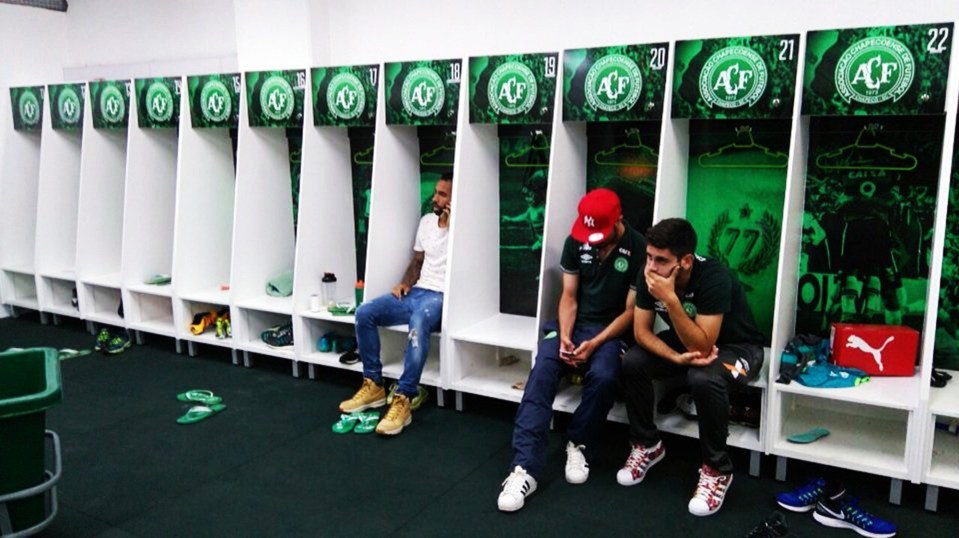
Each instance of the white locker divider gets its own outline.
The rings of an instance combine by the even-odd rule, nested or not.
[[[191,119],[191,105],[188,91],[183,91],[181,97],[181,110],[178,148],[172,270],[173,316],[177,340],[187,341],[190,355],[195,354],[195,342],[234,349],[232,338],[218,339],[211,329],[194,336],[189,327],[196,313],[229,309],[232,303],[230,285],[236,181],[233,142],[229,128],[194,128]],[[245,89],[241,87],[239,93],[239,122],[246,123]]]
[[[573,224],[578,215],[577,208],[580,199],[586,192],[588,159],[586,122],[564,122],[562,118],[562,89],[557,94],[551,142],[551,148],[545,229],[539,305],[536,331],[543,322],[558,318],[558,309],[562,288],[563,273],[560,267],[562,251]],[[555,411],[573,413],[581,401],[582,386],[568,384],[557,392],[553,405]],[[560,61],[558,80],[564,80],[565,65]]]
[[[35,275],[35,246],[39,175],[41,151],[41,129],[13,130],[7,138],[3,153],[0,190],[0,293],[6,305],[39,311],[38,293]],[[49,124],[49,114],[43,114],[43,124]],[[10,94],[6,93],[3,98],[8,100]]]
[[[333,126],[317,126],[313,124],[312,87],[310,83],[305,97],[300,199],[294,280],[293,311],[296,359],[310,365],[311,378],[315,373],[314,364],[361,371],[361,364],[345,365],[338,361],[340,353],[320,352],[317,348],[318,339],[330,332],[345,338],[354,334],[354,315],[336,316],[329,313],[323,304],[318,312],[310,311],[310,297],[314,295],[322,297],[321,280],[327,271],[337,276],[332,301],[354,301],[355,295],[353,285],[357,281],[354,208],[352,178],[352,153],[347,127]],[[377,125],[382,112],[382,105],[377,105]],[[382,83],[377,83],[377,93],[381,93]],[[375,103],[383,103],[378,94]]]
[[[147,285],[147,280],[159,275],[171,275],[173,262],[173,244],[176,196],[178,137],[176,128],[144,128],[132,123],[129,127],[127,175],[122,240],[122,292],[128,329],[177,338],[173,312],[172,285]],[[180,126],[184,115],[189,116],[189,108],[180,107]],[[186,91],[185,80],[181,77],[181,105]]]
[[[88,87],[85,97],[86,102],[84,119],[78,211],[76,269],[81,315],[84,320],[125,327],[127,322],[117,314],[121,303],[121,257],[128,132],[131,124],[137,121],[136,107],[130,105],[128,125],[121,129],[93,129],[92,94]],[[132,95],[128,101],[132,105],[134,101]]]
[[[41,142],[36,226],[35,249],[38,300],[40,310],[58,316],[80,317],[79,305],[74,305],[73,301],[77,286],[76,278],[77,233],[82,130],[54,130],[50,124],[55,104],[48,99],[48,112],[43,119],[43,138]]]
[[[386,121],[385,77],[379,76],[373,158],[369,229],[364,299],[368,301],[387,293],[400,282],[412,258],[414,241],[420,218],[420,146],[416,127],[407,125],[388,125]],[[380,328],[381,356],[384,377],[396,379],[402,374],[404,351],[408,341],[406,325]],[[441,372],[442,335],[433,335],[431,341],[430,352],[421,377],[421,384],[443,388]],[[448,308],[448,293],[444,299],[444,317]],[[454,198],[458,185],[458,179],[454,177],[453,186]],[[450,243],[454,232],[451,223],[450,232]],[[458,208],[453,204],[451,214]],[[448,258],[447,272],[451,264]],[[340,285],[349,286],[349,281]]]
[[[444,317],[444,330],[447,334],[447,387],[456,391],[456,408],[462,410],[462,394],[466,393],[518,402],[523,395],[514,385],[527,379],[537,347],[540,320],[536,317],[500,313],[500,286],[499,217],[500,213],[499,180],[500,169],[498,125],[471,123],[469,117],[470,101],[468,84],[463,83],[461,89],[454,172],[454,202],[452,214],[447,289]],[[547,188],[546,214],[550,215],[551,197],[563,191],[555,188],[551,168]],[[548,234],[544,239],[544,257],[550,248]],[[542,303],[543,278],[541,273],[539,297]],[[469,67],[469,58],[463,61],[464,71]],[[555,108],[554,118],[558,117],[560,108]],[[552,164],[554,149],[550,149],[550,160]],[[550,226],[550,219],[547,215],[545,225]]]
[[[251,366],[250,352],[295,360],[294,348],[272,348],[261,340],[260,335],[263,330],[292,321],[293,297],[274,297],[265,293],[268,281],[286,271],[294,271],[294,234],[288,141],[285,128],[251,127],[241,111],[238,140],[235,208],[233,223],[233,245],[230,287],[232,302],[231,317],[234,348],[243,352],[245,366]],[[248,109],[245,92],[240,105],[243,110]],[[307,121],[307,108],[304,104],[304,121]]]
[[[914,460],[917,464],[921,482],[927,484],[926,509],[937,510],[939,486],[959,491],[959,438],[954,431],[938,429],[936,425],[937,421],[959,423],[959,371],[945,371],[953,378],[943,387],[934,388],[929,384],[932,378],[942,273],[945,256],[945,238],[949,231],[946,222],[951,208],[949,203],[951,190],[959,188],[959,183],[953,180],[958,172],[954,167],[955,163],[957,118],[959,99],[959,58],[954,49],[950,61],[945,104],[946,118],[944,130],[945,134],[937,197],[936,220],[931,251],[929,288],[922,344],[918,422],[921,439],[915,446]],[[953,36],[953,46],[957,42]]]

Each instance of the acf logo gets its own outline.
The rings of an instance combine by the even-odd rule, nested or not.
[[[629,57],[619,54],[611,54],[603,57],[592,65],[586,74],[585,93],[588,104],[595,109],[607,112],[614,112],[631,108],[635,105],[639,98],[642,87],[642,78],[640,70],[636,63]]]
[[[263,84],[260,91],[260,105],[263,112],[268,118],[277,121],[281,121],[289,119],[292,115],[295,105],[293,89],[289,82],[282,77],[273,75],[267,78]]]
[[[174,98],[172,93],[165,82],[155,81],[148,86],[145,99],[148,117],[154,122],[162,123],[168,121],[172,118],[174,110]]]
[[[232,97],[230,92],[225,84],[219,80],[213,79],[205,82],[201,90],[200,97],[201,116],[208,121],[218,123],[226,121],[230,116],[232,112]]]
[[[126,107],[123,94],[117,86],[112,84],[104,86],[101,91],[99,101],[100,110],[105,122],[118,124],[123,122],[126,111]]]
[[[332,78],[328,87],[326,96],[328,109],[337,117],[343,119],[353,119],[361,115],[364,111],[366,98],[365,91],[359,78],[351,73],[339,73]]]
[[[416,67],[406,76],[401,89],[402,103],[404,110],[411,115],[419,117],[429,117],[438,115],[441,111],[445,102],[445,87],[441,78],[434,70],[428,67]]]
[[[80,119],[82,109],[80,99],[73,86],[61,86],[56,105],[60,119],[63,123],[70,124],[77,124]]]
[[[731,46],[714,53],[706,62],[700,73],[699,82],[700,94],[709,107],[717,106],[721,108],[730,109],[738,108],[745,105],[751,107],[760,99],[766,88],[768,76],[766,64],[759,54],[746,46]]]
[[[898,40],[889,37],[877,36],[863,39],[850,46],[842,55],[836,66],[835,75],[836,88],[841,98],[847,102],[854,101],[865,104],[878,104],[889,100],[898,101],[906,92],[912,84],[915,73],[914,59],[908,48]]]
[[[531,69],[521,62],[511,61],[496,68],[490,78],[487,92],[490,105],[497,114],[512,116],[528,113],[534,106],[537,94],[537,82]]]
[[[35,92],[32,89],[23,91],[18,100],[18,108],[20,117],[25,127],[33,127],[37,125],[40,119],[40,103]]]

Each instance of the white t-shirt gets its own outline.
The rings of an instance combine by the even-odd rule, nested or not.
[[[420,275],[415,287],[441,292],[445,291],[445,278],[447,262],[447,251],[448,227],[442,228],[438,225],[439,216],[433,213],[428,213],[421,218],[417,232],[414,247],[415,251],[425,253]]]

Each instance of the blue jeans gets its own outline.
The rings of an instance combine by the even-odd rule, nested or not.
[[[519,465],[535,478],[539,477],[543,470],[553,404],[561,376],[575,369],[559,359],[559,340],[557,323],[551,322],[544,325],[543,330],[547,332],[556,331],[557,335],[544,339],[538,350],[535,365],[529,375],[522,400],[516,416],[513,437],[514,458],[509,470]],[[618,339],[611,339],[597,348],[588,360],[588,369],[585,374],[581,402],[575,411],[566,433],[567,439],[577,445],[582,444],[588,447],[595,441],[598,430],[603,425],[612,406],[619,386],[621,367],[622,342]],[[576,324],[571,338],[575,345],[591,338],[603,330],[605,326]]]
[[[399,381],[398,392],[411,398],[417,394],[419,381],[428,356],[431,332],[437,331],[440,327],[444,293],[413,287],[405,297],[398,299],[390,293],[360,305],[355,314],[355,327],[359,354],[363,364],[363,376],[378,383],[382,383],[382,364],[380,356],[381,346],[377,327],[409,324],[409,331],[404,356],[404,368]]]

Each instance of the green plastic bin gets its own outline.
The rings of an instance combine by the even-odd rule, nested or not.
[[[45,472],[45,435],[46,411],[62,401],[60,368],[57,349],[48,348],[33,348],[19,351],[0,353],[0,497],[34,488],[44,483],[49,474]],[[45,496],[41,493],[24,499],[14,500],[5,503],[13,533],[30,529],[44,522],[48,517]],[[8,529],[0,534],[10,534]]]

